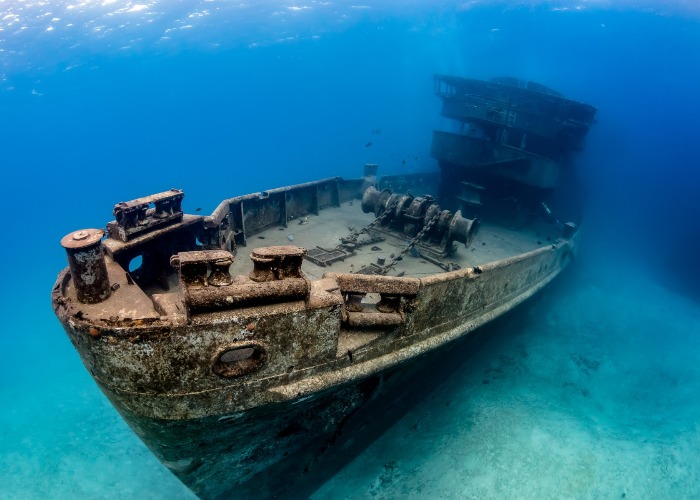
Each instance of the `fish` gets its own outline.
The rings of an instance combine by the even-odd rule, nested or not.
[[[377,135],[381,133],[383,131],[379,128],[374,128],[376,129],[372,129],[372,131],[371,131],[373,135]]]
[[[371,141],[365,144],[366,149],[367,148],[371,147],[374,144]]]
[[[197,207],[195,210],[195,212],[199,212],[203,209],[201,207]]]
[[[408,160],[404,159],[403,158],[402,165],[405,165],[407,161]]]

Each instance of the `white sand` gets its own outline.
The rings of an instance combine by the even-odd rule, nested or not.
[[[637,272],[599,279],[579,271],[503,321],[476,361],[464,367],[315,494],[314,498],[638,498],[698,498],[700,494],[700,363],[700,313],[697,305],[647,280],[633,277]]]

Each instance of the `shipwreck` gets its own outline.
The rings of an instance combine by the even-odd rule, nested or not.
[[[459,340],[522,302],[553,280],[572,260],[577,250],[578,224],[560,214],[575,212],[558,204],[557,187],[568,178],[572,154],[581,150],[597,109],[571,100],[541,85],[509,78],[486,81],[435,75],[435,94],[442,99],[442,112],[452,129],[433,132],[432,153],[439,169],[419,174],[378,176],[377,165],[366,165],[361,179],[333,177],[226,199],[209,216],[186,214],[182,210],[183,191],[176,189],[116,204],[107,228],[75,230],[61,240],[70,264],[59,275],[52,291],[53,309],[92,377],[137,435],[180,480],[201,498],[274,497],[288,495],[303,476],[355,438],[357,416],[367,407],[375,408],[364,423],[383,410],[383,396],[398,386],[404,395],[412,390],[408,377],[426,360],[459,348]]]

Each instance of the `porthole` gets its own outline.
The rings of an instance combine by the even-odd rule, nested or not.
[[[261,346],[253,344],[247,344],[245,345],[233,345],[227,346],[217,351],[213,358],[213,364],[212,368],[213,372],[222,377],[231,378],[239,377],[259,370],[264,364],[266,357],[265,351]]]
[[[130,260],[128,267],[128,271],[131,273],[138,271],[141,267],[143,263],[143,259],[142,255],[137,255]]]

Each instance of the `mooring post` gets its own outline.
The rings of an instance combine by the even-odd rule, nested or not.
[[[101,240],[105,232],[100,229],[85,229],[70,233],[61,239],[61,245],[66,251],[72,280],[76,290],[78,300],[82,303],[91,304],[102,302],[110,296],[110,285]]]

